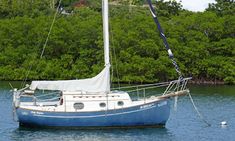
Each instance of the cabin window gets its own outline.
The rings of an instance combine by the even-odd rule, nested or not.
[[[100,107],[103,107],[101,108],[106,107],[106,103],[100,103]]]
[[[124,102],[122,101],[118,101],[117,105],[118,103],[118,106],[123,106],[124,104]]]
[[[82,103],[74,103],[73,107],[74,105],[74,109],[79,110],[83,109],[84,108],[84,104]]]

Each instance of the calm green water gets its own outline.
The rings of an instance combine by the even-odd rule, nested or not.
[[[11,103],[12,96],[9,93],[10,87],[7,82],[0,82],[0,141],[50,141],[54,140],[73,141],[107,141],[105,140],[120,141],[124,140],[127,141],[235,141],[235,86],[190,86],[192,95],[199,110],[211,125],[212,126],[207,126],[197,115],[188,97],[180,98],[178,102],[178,110],[176,111],[172,110],[170,118],[167,123],[165,128],[156,128],[134,129],[93,130],[74,130],[36,129],[27,129],[19,128],[17,123],[12,120]],[[227,121],[228,125],[223,127],[220,124],[221,121]],[[13,82],[12,86],[19,86],[19,82]],[[172,108],[173,110],[173,103]]]

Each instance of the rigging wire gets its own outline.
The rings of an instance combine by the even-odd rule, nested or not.
[[[63,0],[60,0],[56,9],[56,11],[53,17],[53,20],[50,27],[49,31],[47,35],[47,37],[43,46],[43,47],[42,51],[40,55],[40,60],[43,56],[45,51],[45,49],[46,48],[49,38],[50,35],[55,22],[56,17],[58,13],[59,9],[61,5],[61,1]],[[28,78],[30,72],[32,68],[32,63],[29,67],[28,72],[27,70],[26,76],[21,85],[21,88],[23,88]]]
[[[55,13],[54,16],[53,20],[48,33],[46,40],[44,44],[43,49],[41,53],[40,58],[41,59],[43,55],[48,42],[50,34],[51,34],[52,29],[55,22],[56,17],[60,7],[61,3],[62,0],[60,0]]]
[[[21,88],[23,88],[26,82],[30,72],[32,68],[32,63],[29,67],[29,69],[27,71],[26,76],[21,85]]]
[[[116,63],[115,64],[115,68],[114,69],[116,70],[116,74],[118,86],[119,90],[121,86],[120,85],[120,78],[118,68],[118,64],[116,52],[115,47],[113,47],[113,58],[115,59],[113,59]],[[112,38],[112,43],[113,41],[113,36]]]
[[[111,25],[113,24],[110,24],[111,42],[113,46],[112,50],[113,52],[113,54],[111,54],[111,62],[116,62],[115,65],[111,65],[116,67],[114,68],[112,66],[112,80],[114,77],[113,73],[114,75],[114,69],[116,70],[116,74],[118,86],[118,88],[119,90],[121,86],[120,85],[120,77],[118,69],[118,64],[116,52],[115,47],[114,40],[113,36],[114,38],[113,33],[113,29]]]

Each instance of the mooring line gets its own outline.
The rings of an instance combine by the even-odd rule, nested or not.
[[[190,98],[192,104],[196,112],[201,119],[206,125],[207,123],[207,126],[211,126],[211,125],[202,115],[199,111],[195,104],[193,99],[190,93],[190,91],[188,94]]]

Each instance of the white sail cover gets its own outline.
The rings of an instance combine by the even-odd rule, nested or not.
[[[32,90],[40,89],[41,90],[59,90],[65,92],[77,92],[79,91],[89,93],[106,93],[110,91],[110,81],[109,83],[110,77],[109,79],[110,75],[109,68],[111,67],[108,65],[96,76],[92,78],[76,80],[68,80],[50,81],[32,81],[30,88]]]
[[[104,94],[110,92],[110,71],[109,52],[109,33],[108,14],[108,0],[101,0],[103,1],[102,5],[103,11],[103,24],[104,44],[104,52],[105,68],[96,76],[92,78],[76,80],[69,80],[49,81],[33,81],[30,86],[30,89],[33,90],[39,89],[42,90],[59,90],[65,92],[77,92],[96,93],[102,93]]]

